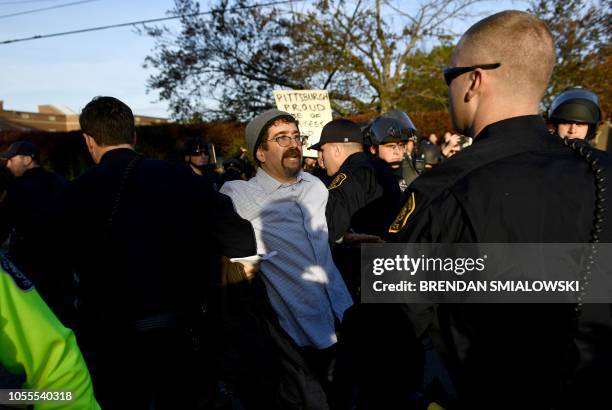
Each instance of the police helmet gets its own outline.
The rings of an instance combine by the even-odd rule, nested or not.
[[[365,130],[364,141],[367,145],[372,145],[377,146],[388,142],[399,141],[408,141],[414,134],[416,130],[412,124],[408,116],[398,111],[397,112],[404,115],[406,117],[398,119],[386,116],[387,114],[381,116],[375,119]]]
[[[225,171],[230,170],[228,169],[233,169],[242,173],[243,171],[242,163],[237,159],[233,158],[232,158],[225,160],[222,164],[222,165]]]
[[[549,110],[548,116],[551,121],[555,123],[570,122],[576,122],[589,124],[589,131],[587,137],[593,137],[595,132],[596,126],[601,121],[601,112],[599,104],[599,100],[596,94],[586,89],[576,87],[565,90],[555,97]]]
[[[436,165],[439,163],[441,155],[441,150],[437,145],[429,144],[423,144],[419,149],[419,154],[426,164],[432,165]]]
[[[392,109],[382,115],[382,117],[390,118],[394,119],[400,123],[412,136],[416,137],[417,130],[410,118],[405,112],[400,111],[396,109]]]
[[[201,137],[191,137],[185,141],[184,147],[184,151],[185,155],[198,155],[202,154],[209,155],[209,144],[204,141]]]

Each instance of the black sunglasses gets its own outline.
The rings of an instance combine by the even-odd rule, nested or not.
[[[491,64],[485,64],[477,65],[466,67],[451,67],[443,69],[444,79],[448,87],[453,79],[463,74],[480,68],[486,70],[491,69],[495,69],[501,66],[501,63],[493,63]]]

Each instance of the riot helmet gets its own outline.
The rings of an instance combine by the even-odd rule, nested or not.
[[[550,107],[548,114],[548,118],[556,127],[560,123],[583,123],[588,124],[588,130],[586,138],[590,139],[594,138],[597,125],[601,119],[601,112],[599,104],[599,100],[596,94],[586,89],[576,87],[565,90],[555,97]]]
[[[186,140],[184,144],[184,155],[185,163],[189,165],[196,174],[201,175],[208,168],[210,157],[210,145],[201,138],[196,136],[197,137],[192,137]]]
[[[210,148],[209,144],[200,137],[196,136],[190,138],[185,141],[184,146],[184,151],[185,155],[200,155],[205,154],[203,155],[209,156]]]
[[[392,109],[382,115],[382,117],[394,119],[400,123],[404,129],[408,131],[410,135],[416,137],[417,130],[410,118],[405,112],[400,111],[396,109]]]
[[[385,143],[397,141],[408,141],[413,134],[414,136],[414,128],[407,128],[399,121],[393,118],[382,116],[380,116],[373,121],[365,130],[364,141],[366,145],[377,146]]]

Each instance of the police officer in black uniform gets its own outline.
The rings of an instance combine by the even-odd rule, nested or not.
[[[15,178],[8,186],[3,199],[0,203],[0,244],[10,237],[9,256],[12,262],[32,279],[36,285],[43,298],[56,312],[64,307],[67,302],[58,297],[58,290],[67,284],[61,283],[46,271],[44,252],[45,247],[53,240],[53,233],[45,228],[45,222],[48,217],[49,207],[56,196],[68,183],[63,177],[47,170],[40,165],[40,151],[36,145],[27,141],[18,141],[10,145],[7,151],[0,154],[0,158],[6,160],[6,166]]]
[[[130,107],[112,97],[96,97],[81,111],[80,122],[88,149],[96,165],[74,180],[59,198],[57,206],[57,234],[56,263],[63,265],[65,274],[77,273],[79,280],[79,307],[76,330],[80,345],[92,376],[96,397],[103,408],[152,408],[193,408],[196,394],[202,391],[195,375],[202,374],[209,366],[199,363],[194,340],[205,302],[203,298],[211,281],[213,259],[216,255],[243,257],[255,254],[255,240],[251,225],[236,214],[228,197],[195,185],[185,166],[144,158],[133,150],[134,120]]]
[[[601,111],[597,95],[589,90],[577,87],[573,87],[564,91],[555,97],[549,110],[548,117],[554,128],[554,130],[561,138],[576,139],[582,139],[588,142],[594,139],[597,131],[597,126],[601,119]]]
[[[409,140],[416,136],[416,129],[407,114],[397,110],[392,110],[375,119],[365,130],[364,141],[373,157],[373,162],[377,167],[390,168],[393,173],[396,177],[401,191],[403,192],[416,176],[405,178],[405,167],[406,145]]]
[[[386,162],[373,163],[369,155],[363,152],[363,134],[354,122],[344,119],[336,119],[323,127],[320,142],[309,148],[321,151],[323,164],[332,181],[328,186],[329,196],[326,212],[333,257],[356,303],[345,312],[338,347],[338,353],[334,375],[335,392],[333,405],[341,409],[363,406],[367,408],[386,408],[385,401],[375,393],[379,390],[378,374],[371,371],[373,362],[380,361],[376,354],[362,354],[368,346],[377,346],[379,341],[386,338],[385,330],[394,324],[405,321],[404,317],[382,305],[360,305],[360,243],[378,241],[385,236],[387,227],[399,207],[401,193],[397,179]],[[398,332],[403,336],[394,340],[406,341],[405,328],[399,325]],[[411,389],[411,385],[403,380],[401,389]],[[398,348],[392,340],[387,343]]]
[[[398,184],[389,169],[384,169],[378,172],[363,149],[363,136],[358,125],[348,119],[338,119],[330,122],[323,128],[320,141],[309,148],[321,151],[326,172],[333,179],[328,186],[329,196],[326,211],[330,242],[336,242],[342,239],[349,230],[355,233],[383,236],[399,205],[400,196]]]
[[[215,164],[210,163],[211,153],[211,146],[200,137],[198,135],[187,139],[184,144],[184,160],[189,169],[199,183],[211,186],[214,190],[218,190],[224,181],[222,181],[219,175],[215,171]]]
[[[538,114],[538,106],[548,83],[555,59],[552,35],[544,23],[525,12],[505,11],[488,17],[475,24],[461,38],[444,73],[449,89],[450,110],[455,129],[474,138],[473,145],[417,179],[411,186],[407,200],[390,228],[396,242],[415,242],[552,243],[559,242],[582,243],[612,240],[611,218],[602,203],[605,186],[602,176],[611,177],[609,157],[600,157],[598,161],[585,147],[573,149],[549,133],[543,120]],[[604,408],[610,407],[609,380],[612,373],[612,321],[610,305],[499,305],[462,305],[418,306],[404,306],[412,320],[416,338],[431,335],[451,374],[457,393],[456,408],[584,408],[592,400]],[[430,332],[434,323],[440,326],[439,332]]]

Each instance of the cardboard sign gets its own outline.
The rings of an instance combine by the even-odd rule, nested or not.
[[[327,90],[275,90],[273,93],[276,103],[277,109],[291,113],[299,122],[300,134],[309,137],[302,156],[317,158],[317,151],[305,149],[310,146],[318,142],[320,138],[322,127],[332,120],[332,112]]]

